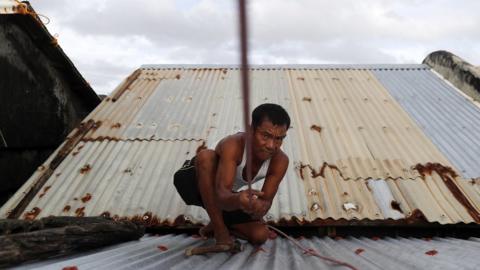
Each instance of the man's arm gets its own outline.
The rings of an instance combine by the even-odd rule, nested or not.
[[[243,148],[239,140],[234,135],[223,139],[217,147],[216,151],[219,156],[219,159],[215,184],[216,196],[219,207],[222,210],[230,211],[240,209],[248,212],[248,197],[243,193],[236,193],[232,192],[232,188],[236,171],[237,164],[237,160],[240,155]],[[259,191],[253,190],[251,194],[259,197],[263,195],[263,193]]]
[[[273,200],[278,190],[279,185],[286,173],[287,167],[288,169],[289,160],[288,156],[284,152],[280,152],[271,159],[271,165],[268,172],[264,183],[262,189],[263,194],[259,196],[258,200],[254,200],[252,212],[253,216],[257,218],[261,218],[267,213],[271,206]]]

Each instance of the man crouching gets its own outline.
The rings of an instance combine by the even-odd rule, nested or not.
[[[265,179],[261,190],[252,190],[250,199],[248,190],[239,191],[243,186],[248,185],[246,169],[246,150],[247,132],[241,132],[225,137],[213,149],[206,149],[199,152],[192,160],[186,161],[183,167],[174,175],[174,183],[183,200],[189,205],[197,205],[205,208],[210,218],[210,223],[200,230],[200,235],[205,236],[213,235],[217,245],[232,245],[233,243],[230,233],[247,240],[252,244],[261,245],[267,240],[269,231],[262,219],[270,208],[275,195],[288,167],[289,160],[287,156],[280,148],[290,125],[290,119],[287,112],[280,106],[275,104],[261,104],[252,113],[251,133],[252,157],[251,167],[252,183]]]

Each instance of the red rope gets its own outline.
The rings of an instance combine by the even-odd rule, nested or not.
[[[286,238],[291,241],[305,253],[303,254],[307,254],[315,256],[327,261],[340,265],[342,265],[349,268],[353,270],[357,270],[355,267],[345,262],[344,262],[331,258],[320,255],[315,249],[311,248],[307,248],[303,247],[300,243],[280,230],[272,226],[268,225],[266,226],[277,232]]]

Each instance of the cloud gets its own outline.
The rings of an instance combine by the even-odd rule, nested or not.
[[[480,7],[480,1],[468,0],[365,0],[361,1],[349,0],[326,1],[320,0],[251,0],[248,7],[250,23],[250,62],[260,64],[314,63],[347,64],[372,63],[420,63],[427,54],[437,49],[447,49],[474,64],[480,63],[480,16],[476,15]],[[236,1],[194,0],[163,1],[145,0],[134,1],[116,0],[76,1],[51,0],[31,0],[33,7],[40,13],[49,17],[52,21],[47,27],[53,34],[58,32],[60,45],[97,92],[108,93],[127,76],[142,64],[168,64],[181,63],[204,64],[230,64],[239,62],[237,12]]]

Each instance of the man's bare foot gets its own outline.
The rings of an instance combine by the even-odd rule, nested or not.
[[[213,226],[211,222],[209,224],[200,228],[199,233],[200,236],[205,239],[212,237],[213,237]]]
[[[232,237],[230,235],[228,230],[224,230],[226,231],[214,231],[214,236],[216,241],[216,245],[228,245],[233,247],[234,242]]]

